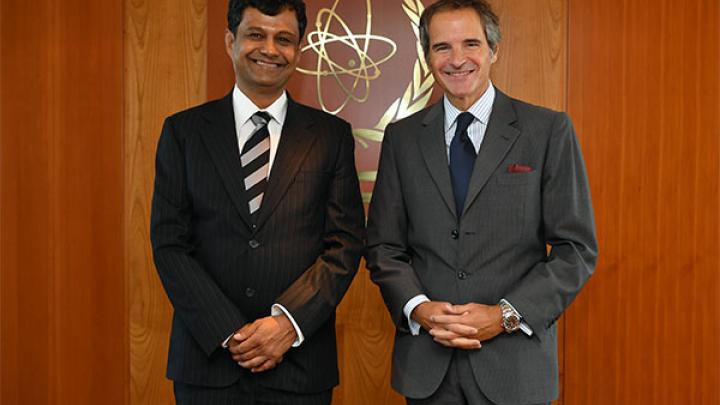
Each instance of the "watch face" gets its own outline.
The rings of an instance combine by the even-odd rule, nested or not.
[[[513,311],[511,307],[505,305],[501,305],[502,309],[503,321],[503,326],[507,333],[516,331],[520,326],[520,318],[517,313]]]
[[[514,331],[518,329],[520,324],[519,318],[513,315],[512,315],[505,318],[503,324],[505,325],[503,325],[506,330],[506,331],[510,332]]]
[[[518,319],[518,317],[511,315],[511,316],[505,318],[504,326],[506,331],[511,332],[517,330],[520,326],[520,319]]]

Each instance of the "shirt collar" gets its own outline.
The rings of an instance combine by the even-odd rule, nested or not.
[[[482,124],[487,125],[492,109],[492,107],[496,93],[493,84],[489,81],[488,87],[481,97],[466,111],[472,113],[476,120],[480,121]],[[462,112],[453,105],[445,94],[443,102],[445,114],[445,131],[447,132],[455,122],[458,115]]]
[[[237,86],[234,86],[232,96],[233,110],[236,123],[238,128],[245,124],[257,111],[265,111],[271,115],[273,119],[282,127],[287,114],[288,100],[287,92],[283,91],[282,95],[269,106],[265,109],[258,108]]]

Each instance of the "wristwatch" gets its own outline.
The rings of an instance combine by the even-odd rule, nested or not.
[[[502,312],[502,325],[507,333],[511,333],[516,331],[520,328],[521,318],[520,314],[505,300],[501,300],[499,304]]]

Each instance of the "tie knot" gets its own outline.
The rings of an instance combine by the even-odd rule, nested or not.
[[[270,120],[272,118],[270,114],[264,111],[257,111],[251,118],[251,119],[256,126],[263,126],[267,124]]]
[[[456,133],[461,133],[466,131],[469,126],[473,121],[475,117],[469,112],[463,112],[458,115],[456,122],[457,122]]]

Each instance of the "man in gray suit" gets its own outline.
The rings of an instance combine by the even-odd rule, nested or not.
[[[500,36],[498,18],[484,0],[442,0],[425,9],[420,22],[421,40],[429,66],[445,94],[443,100],[419,113],[386,127],[377,181],[369,213],[367,262],[374,282],[378,284],[397,330],[393,354],[392,386],[414,404],[547,404],[559,395],[555,322],[593,273],[597,252],[589,190],[580,148],[568,116],[512,99],[494,87],[489,79],[491,65],[496,61]]]

